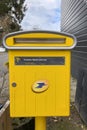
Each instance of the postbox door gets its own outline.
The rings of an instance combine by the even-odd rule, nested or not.
[[[62,51],[57,52],[53,51],[54,52],[48,51],[47,56],[44,51],[44,53],[39,52],[37,53],[33,52],[28,54],[28,53],[24,51],[25,52],[21,53],[17,51],[16,54],[13,50],[13,52],[10,52],[10,61],[12,61],[10,65],[10,91],[11,111],[11,116],[18,116],[16,117],[25,116],[64,116],[69,115],[69,101],[70,81],[70,52],[68,51],[64,52]]]

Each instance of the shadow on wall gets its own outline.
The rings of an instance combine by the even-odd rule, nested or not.
[[[76,94],[75,101],[75,105],[83,121],[87,124],[87,69],[80,69],[78,73],[77,84]]]

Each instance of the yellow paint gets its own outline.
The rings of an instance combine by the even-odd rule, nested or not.
[[[46,117],[35,117],[35,130],[46,130]]]
[[[70,60],[71,54],[70,50],[9,50],[9,60],[10,86],[10,112],[12,117],[29,117],[34,116],[32,117],[45,116],[68,116],[70,112]],[[15,36],[7,37],[6,42],[7,45],[10,46],[44,46],[43,43],[37,43],[32,45],[23,43],[14,44],[14,38],[20,38],[24,37],[24,38],[28,37],[49,38],[49,37],[56,38],[66,38],[66,43],[58,44],[48,43],[44,45],[49,46],[72,46],[74,43],[73,39],[68,36],[59,35],[55,34],[37,33],[33,34],[32,33],[28,34],[20,34]],[[16,65],[15,62],[15,57],[63,57],[65,58],[65,62],[64,65]],[[47,91],[41,92],[35,92],[38,90],[34,89],[38,81],[47,81],[47,87],[49,87],[44,89]],[[14,87],[13,88],[12,83],[16,83],[16,87]],[[17,61],[20,61],[20,58],[18,58]],[[33,92],[32,90],[33,88]]]
[[[18,51],[20,50],[12,51],[10,49],[9,54],[9,59],[10,85],[10,94],[11,116],[18,116],[16,117],[23,116],[64,116],[69,115],[69,111],[70,89],[70,51],[27,51],[26,50]],[[18,65],[20,66],[15,65],[14,61],[14,57],[16,57],[17,56],[28,56],[32,57],[34,56],[38,57],[39,56],[43,57],[49,56],[58,57],[62,56],[65,57],[65,65],[57,65],[59,66],[51,65],[53,66],[48,65],[44,65],[40,66],[41,65],[32,66]],[[47,80],[49,88],[45,91],[42,93],[34,93],[31,88],[32,88],[32,85],[39,80]],[[16,81],[17,87],[12,87],[12,83]]]

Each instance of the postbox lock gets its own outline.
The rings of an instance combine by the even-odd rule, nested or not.
[[[12,84],[12,87],[16,87],[17,85],[14,81]]]

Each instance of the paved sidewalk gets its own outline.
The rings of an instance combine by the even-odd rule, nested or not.
[[[8,70],[6,65],[4,64],[8,61],[8,57],[7,53],[0,53],[0,103],[3,104],[6,102],[9,96],[8,87],[9,89],[8,85],[9,87],[9,84],[8,81],[9,83],[8,79],[9,75],[8,77]]]
[[[72,77],[71,80],[70,90],[71,90],[70,98],[71,102],[75,102],[75,96],[76,92],[77,80]]]

